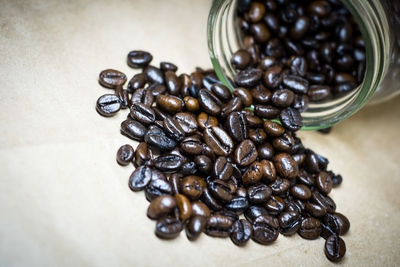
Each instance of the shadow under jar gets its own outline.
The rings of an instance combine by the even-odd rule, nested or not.
[[[308,109],[302,113],[303,119],[303,129],[311,130],[329,127],[351,116],[367,104],[379,103],[400,94],[400,2],[391,0],[327,0],[317,2],[326,2],[330,5],[344,5],[346,10],[351,14],[353,20],[357,25],[362,38],[357,38],[356,34],[350,36],[352,42],[363,46],[365,66],[364,74],[357,83],[355,87],[343,94],[337,94],[322,101],[310,101]],[[286,16],[289,24],[293,24],[290,13],[282,15],[279,10],[279,4],[291,2],[305,3],[302,1],[272,1],[214,0],[209,15],[207,32],[209,52],[214,69],[220,80],[231,89],[235,88],[234,77],[238,70],[231,63],[231,59],[235,52],[249,45],[243,34],[243,26],[240,26],[242,14],[247,12],[246,17],[249,21],[247,27],[258,23],[259,10],[253,10],[253,15],[246,11],[238,11],[239,4],[246,2],[260,2],[265,10],[263,14],[271,12],[271,3],[277,5],[276,16]],[[263,36],[260,36],[258,41],[262,49],[266,49],[264,41],[269,40],[279,34],[274,28],[274,21],[269,21],[265,16],[260,20],[266,24],[271,36],[263,40]],[[306,35],[302,36],[300,31],[300,37],[292,33],[298,39],[298,43],[307,42]],[[314,37],[324,40],[325,36],[321,33]],[[324,51],[323,42],[319,42],[318,49]],[[253,26],[253,33],[256,34],[261,29]],[[362,56],[352,51],[353,59]],[[284,60],[291,60],[288,55]],[[287,35],[291,35],[289,27]],[[312,72],[319,74],[321,70]],[[318,82],[310,82],[311,86]],[[307,58],[307,52],[302,56]],[[341,57],[344,62],[348,59]],[[290,45],[285,44],[290,50]],[[305,1],[310,3],[315,1]],[[304,12],[309,12],[306,8]],[[333,60],[337,60],[336,55]]]

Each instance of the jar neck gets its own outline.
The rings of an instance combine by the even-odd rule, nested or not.
[[[366,68],[363,82],[354,90],[350,93],[338,98],[322,103],[310,103],[308,110],[302,114],[303,118],[303,130],[311,130],[329,127],[351,116],[365,105],[372,97],[386,74],[390,61],[391,48],[389,32],[389,26],[384,8],[379,0],[341,0],[348,9],[358,24],[364,40],[366,53]],[[234,52],[241,47],[238,27],[235,27],[235,10],[236,0],[214,0],[212,6],[208,20],[208,42],[210,57],[215,71],[222,83],[231,88],[234,88],[233,79],[235,72],[230,63],[230,59]]]

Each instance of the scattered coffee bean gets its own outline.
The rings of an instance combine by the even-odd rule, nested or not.
[[[131,145],[126,144],[126,145],[121,146],[118,150],[116,158],[117,161],[120,165],[125,166],[132,162],[135,156],[135,154],[134,150]]]

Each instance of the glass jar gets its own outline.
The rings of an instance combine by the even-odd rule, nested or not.
[[[364,40],[366,53],[366,69],[363,82],[354,90],[346,95],[323,103],[310,103],[308,110],[302,113],[303,119],[303,129],[309,130],[326,128],[349,117],[359,110],[366,104],[382,102],[399,94],[400,90],[400,1],[396,0],[342,0],[358,24]],[[207,32],[209,52],[214,69],[221,82],[233,89],[233,78],[236,72],[230,63],[231,55],[241,47],[239,29],[235,26],[236,4],[237,0],[214,0],[209,15]]]

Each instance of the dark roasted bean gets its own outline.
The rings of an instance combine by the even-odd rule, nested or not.
[[[308,68],[308,66],[305,58],[303,57],[297,57],[293,56],[290,60],[290,69],[292,74],[294,75],[298,75],[303,77],[306,75]]]
[[[259,128],[257,129],[250,129],[249,132],[249,139],[252,141],[257,145],[264,143],[267,138],[267,135],[263,129]]]
[[[235,82],[236,82],[238,86],[248,88],[254,86],[259,82],[262,77],[262,71],[259,69],[253,69],[255,68],[251,69],[244,70],[238,73],[235,77]]]
[[[170,62],[160,62],[160,69],[163,71],[171,71],[176,72],[178,68],[176,65]]]
[[[137,73],[139,74],[135,74],[129,82],[127,88],[128,86],[128,90],[132,93],[136,90],[140,88],[144,88],[144,87],[147,82],[147,78],[145,73]]]
[[[254,162],[253,164],[249,166],[244,174],[243,173],[242,181],[245,185],[249,185],[258,183],[262,178],[263,176],[263,168],[261,163],[259,162]]]
[[[275,91],[272,96],[272,103],[278,107],[289,107],[293,103],[295,95],[291,90],[285,89],[281,89]]]
[[[296,211],[289,211],[282,213],[279,217],[280,233],[284,235],[291,235],[297,232],[297,231],[300,227],[301,223],[301,215]]]
[[[121,108],[121,101],[119,97],[115,95],[111,94],[105,94],[98,99],[96,105],[96,109],[99,114],[103,116],[109,117],[115,115]]]
[[[235,141],[240,142],[247,138],[248,136],[248,131],[247,124],[246,115],[240,112],[234,112],[230,113],[227,119],[227,128],[229,132],[230,135]]]
[[[222,84],[221,84],[215,83],[217,84],[213,84],[211,88],[212,91],[218,98],[224,102],[229,101],[227,100],[231,99],[232,95],[230,91],[227,87]]]
[[[233,223],[234,221],[230,217],[222,215],[211,215],[208,219],[206,228],[205,233],[208,235],[215,237],[228,237],[230,234],[232,230]]]
[[[326,209],[321,206],[317,204],[311,203],[306,203],[305,208],[306,212],[307,212],[313,216],[314,217],[320,218],[324,216],[326,213]]]
[[[283,85],[290,89],[296,93],[307,94],[309,87],[309,82],[305,79],[299,76],[291,75],[285,75],[282,81]]]
[[[266,142],[267,143],[265,143],[258,147],[258,155],[260,159],[264,159],[271,160],[273,158],[274,154],[275,153],[273,148],[272,145]]]
[[[253,233],[253,229],[251,224],[246,220],[245,219],[241,219],[234,222],[232,229],[232,232],[230,237],[233,243],[239,246],[244,246],[247,242],[251,237]]]
[[[333,262],[337,262],[339,261],[344,257],[346,250],[345,242],[339,236],[335,235],[330,235],[332,236],[328,237],[325,243],[325,247],[324,251],[326,256],[329,260]]]
[[[256,242],[263,245],[267,245],[273,242],[278,238],[279,234],[278,228],[279,226],[276,219],[271,216],[267,215],[263,215],[265,216],[259,216],[253,223],[253,234],[252,239]]]
[[[334,214],[328,213],[326,214],[323,219],[324,224],[329,227],[332,231],[338,235],[343,235],[347,233],[350,227],[350,223],[349,221],[343,214],[335,212]]]
[[[205,174],[209,174],[208,173],[211,169],[213,162],[212,164],[211,159],[204,155],[197,155],[194,160],[199,171],[200,171]]]
[[[142,68],[146,66],[151,62],[153,58],[151,54],[147,52],[138,50],[136,50],[128,53],[127,60],[128,65],[133,68]]]
[[[145,67],[143,71],[146,75],[148,79],[149,82],[154,83],[163,84],[164,82],[164,76],[161,70],[153,66],[149,65],[150,66]]]
[[[281,111],[279,118],[281,122],[284,127],[291,131],[296,131],[298,130],[303,126],[302,119],[300,112],[295,109],[289,107]]]
[[[130,110],[130,116],[140,122],[144,124],[150,124],[154,122],[156,118],[155,115],[154,110],[150,107],[149,107],[142,103],[133,103]]]
[[[212,173],[215,178],[222,180],[227,180],[232,176],[233,172],[233,167],[232,163],[228,161],[226,157],[221,156],[219,157],[218,157],[214,165],[213,172],[214,173]]]
[[[287,179],[292,179],[296,177],[298,173],[298,167],[297,163],[293,160],[292,156],[286,153],[282,153],[275,155],[273,159],[274,160],[274,164],[277,170],[278,174],[282,177],[289,178]]]
[[[238,214],[244,213],[242,212],[247,209],[249,205],[249,203],[246,197],[236,196],[232,198],[232,199],[229,203],[225,205],[225,208]]]
[[[290,153],[295,145],[295,143],[294,138],[289,134],[285,133],[280,136],[272,140],[272,144],[276,151]]]
[[[154,159],[154,166],[161,171],[168,172],[175,171],[179,169],[183,164],[184,163],[182,158],[176,155],[167,155],[169,154],[161,156],[160,156]]]
[[[273,119],[277,117],[279,115],[280,111],[277,107],[270,105],[255,105],[254,108],[255,114],[263,118],[269,119]]]
[[[166,71],[165,74],[165,83],[169,94],[177,96],[178,95],[179,95],[181,87],[181,81],[177,76],[174,71]]]
[[[189,96],[187,96],[183,99],[185,107],[187,111],[196,113],[199,110],[200,106],[198,100],[196,98]]]
[[[168,136],[172,138],[177,141],[181,141],[185,136],[185,132],[184,131],[180,125],[180,123],[174,119],[172,118],[166,118],[163,122],[163,126],[164,130]]]
[[[273,161],[265,160],[265,159],[260,162],[261,163],[262,173],[263,180],[264,180],[267,182],[272,182],[277,178],[276,174],[276,170],[275,165],[271,162]]]
[[[191,203],[192,207],[192,216],[200,216],[208,218],[211,214],[209,207],[201,201],[195,201]]]
[[[270,101],[272,94],[269,90],[262,85],[259,85],[255,87],[250,91],[253,98],[255,102],[261,103],[264,104],[270,102]]]
[[[198,100],[200,105],[205,112],[211,115],[215,116],[220,114],[221,110],[222,103],[218,98],[218,97],[211,92],[205,89],[201,89],[198,94]]]
[[[216,155],[223,156],[227,156],[231,154],[233,150],[233,146],[234,146],[232,139],[230,137],[222,128],[218,127],[210,127],[206,129],[205,129],[203,138],[204,138],[205,143],[211,148]]]
[[[120,165],[125,166],[132,162],[135,156],[135,153],[133,147],[127,144],[121,146],[118,150],[116,158],[117,161]]]
[[[220,116],[226,118],[230,113],[240,111],[242,108],[242,102],[240,98],[238,97],[234,97],[227,103],[223,105],[221,111]]]
[[[333,186],[331,177],[328,173],[324,172],[319,172],[315,180],[315,184],[318,190],[322,193],[326,195],[329,194],[332,189],[332,185]]]
[[[218,200],[224,203],[227,203],[231,201],[233,197],[234,191],[232,187],[227,183],[221,180],[217,179],[215,180],[210,182],[209,185],[209,190],[212,195]]]
[[[293,186],[292,186],[290,190],[291,195],[299,199],[303,200],[307,200],[311,198],[311,191],[308,186],[301,184],[297,184]]]
[[[299,39],[303,37],[306,33],[307,32],[310,25],[310,23],[309,18],[305,16],[298,17],[294,24],[290,30],[290,36],[295,39]]]
[[[177,237],[182,230],[183,229],[183,225],[182,224],[178,219],[169,217],[165,217],[157,221],[156,225],[156,229],[155,231],[156,235],[160,238],[167,239],[172,239]]]
[[[167,195],[162,195],[152,200],[148,208],[147,212],[147,216],[152,219],[158,219],[170,213],[177,206],[177,202],[175,198],[173,196]]]
[[[197,239],[199,235],[203,232],[206,226],[207,222],[207,218],[202,216],[197,216],[199,215],[195,216],[194,216],[191,218],[190,219],[186,225],[186,234],[188,238],[188,239],[192,241]]]
[[[139,191],[144,189],[150,181],[151,179],[151,173],[152,171],[150,167],[146,166],[139,166],[131,175],[129,181],[129,186],[132,191]]]
[[[185,221],[190,218],[192,214],[192,210],[191,205],[189,200],[185,195],[181,194],[175,194],[175,197],[179,211],[179,217],[181,221]]]
[[[172,194],[177,194],[181,192],[181,178],[179,174],[175,173],[174,173],[169,177],[169,181],[168,179],[170,185]]]
[[[316,191],[315,190],[312,194],[311,201],[312,203],[317,204],[326,210],[327,212],[332,213],[335,211],[336,207],[336,205],[334,201],[328,196],[326,196]]]
[[[263,125],[264,127],[264,129],[268,135],[276,137],[281,135],[284,133],[285,129],[279,124],[275,122],[269,120],[265,120]]]
[[[190,199],[192,200],[196,200],[200,197],[204,190],[206,186],[206,185],[205,181],[201,178],[200,177],[191,175],[192,176],[187,176],[182,179],[181,184],[181,192]]]
[[[273,215],[277,215],[281,213],[285,208],[285,203],[283,199],[281,197],[272,195],[265,205],[265,209],[267,210],[269,214]]]
[[[330,97],[331,95],[331,90],[332,90],[330,86],[322,85],[312,85],[307,93],[310,99],[310,100],[315,102],[324,100]]]
[[[155,97],[156,98],[158,95],[163,94],[165,93],[167,89],[166,88],[164,85],[155,83],[151,85],[146,89],[151,92],[153,96],[153,102]]]
[[[266,86],[270,89],[274,89],[278,87],[278,86],[282,81],[282,74],[281,76],[282,68],[279,66],[271,66],[264,74],[264,82]]]
[[[257,217],[264,215],[268,215],[268,213],[266,209],[262,207],[258,206],[250,206],[244,213],[245,218],[251,223],[253,223]]]
[[[151,162],[153,158],[152,151],[148,148],[147,143],[143,142],[142,142],[137,146],[135,154],[135,162],[136,166],[146,165],[150,163],[150,161],[152,165],[153,163]]]
[[[223,208],[211,194],[209,190],[206,187],[201,197],[201,200],[211,209],[217,211],[215,210],[220,210]]]
[[[234,154],[234,158],[236,163],[240,166],[247,166],[254,162],[257,158],[258,157],[258,153],[256,148],[253,142],[249,140],[243,140],[236,148]]]
[[[107,69],[102,71],[99,75],[99,83],[103,86],[109,88],[114,89],[118,86],[122,86],[127,80],[127,78],[125,74],[119,71],[111,69]]]
[[[250,65],[251,61],[251,57],[250,53],[243,49],[241,49],[237,51],[232,55],[231,62],[232,66],[236,68],[241,70],[246,68]]]
[[[131,120],[128,119],[128,120],[123,121],[121,124],[121,133],[134,140],[141,141],[143,140],[146,133],[147,133],[147,129],[144,125],[137,121]]]
[[[164,178],[165,179],[153,179],[155,175],[152,175],[152,179],[145,189],[145,194],[147,201],[151,201],[158,197],[162,195],[168,194],[168,195],[172,194],[172,191],[171,186],[168,181]],[[152,170],[152,174],[153,174],[155,170]]]
[[[299,235],[304,238],[307,239],[314,239],[318,238],[322,230],[321,224],[320,221],[314,218],[310,217],[311,218],[304,218],[301,223],[301,225],[298,231]]]
[[[274,182],[269,185],[271,188],[273,194],[276,195],[281,195],[287,192],[290,186],[290,184],[289,180],[280,178],[278,176],[278,178],[274,180]]]
[[[139,88],[141,89],[137,89],[132,95],[131,101],[133,104],[138,103],[142,103],[150,108],[154,101],[154,96],[152,92],[148,89]]]
[[[263,203],[271,197],[272,192],[271,188],[267,186],[264,184],[257,184],[259,185],[255,185],[248,188],[248,197],[250,202],[254,204],[259,204]]]
[[[150,126],[150,127],[146,134],[144,138],[146,142],[150,145],[155,147],[161,150],[161,151],[170,150],[174,148],[177,144],[174,140],[168,137],[162,129],[156,126]]]

